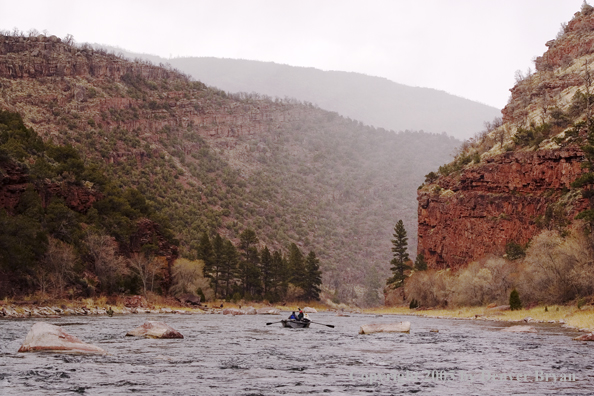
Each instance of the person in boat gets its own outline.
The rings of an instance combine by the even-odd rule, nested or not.
[[[289,318],[289,320],[296,320],[297,318],[294,311],[293,311]]]
[[[301,321],[304,317],[304,315],[303,311],[299,308],[298,307],[299,313],[297,317],[297,319]]]

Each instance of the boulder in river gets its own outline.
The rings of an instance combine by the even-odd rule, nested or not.
[[[243,315],[246,313],[236,308],[225,308],[223,311],[223,315]]]
[[[257,310],[257,314],[262,315],[280,315],[280,310],[276,308],[268,307],[264,307],[266,308],[260,308]]]
[[[529,326],[515,325],[517,326],[512,326],[501,329],[500,331],[505,332],[510,332],[529,333],[537,333],[537,331],[534,327],[530,326]]]
[[[242,309],[242,311],[247,315],[256,315],[257,313],[256,309],[253,307],[249,306]]]
[[[594,333],[590,333],[588,334],[580,335],[580,336],[573,338],[573,340],[582,341],[594,341]]]
[[[179,338],[184,339],[183,335],[165,323],[158,321],[147,321],[142,325],[128,332],[125,336],[132,336],[149,338],[168,339],[175,339]]]
[[[391,323],[381,323],[361,325],[360,329],[359,334],[369,334],[381,332],[398,332],[409,333],[411,324],[407,321],[403,322]]]
[[[106,354],[107,352],[101,348],[90,344],[85,343],[79,339],[65,332],[61,327],[43,322],[37,322],[31,328],[18,352],[56,352],[71,353]]]

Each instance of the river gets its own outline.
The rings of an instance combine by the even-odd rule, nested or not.
[[[266,322],[276,322],[286,316],[281,316],[163,315],[132,315],[108,317],[67,317],[41,320],[64,327],[66,331],[86,342],[100,346],[110,353],[104,356],[17,352],[31,326],[39,319],[0,320],[0,395],[224,395],[306,395],[313,394],[336,395],[508,395],[594,395],[594,344],[572,341],[578,333],[550,324],[534,324],[538,334],[505,333],[498,330],[511,324],[500,322],[436,319],[405,316],[354,315],[350,317],[338,317],[328,313],[310,314],[313,320],[325,324],[333,324],[335,328],[312,324],[309,329],[285,329],[278,323],[267,326]],[[160,340],[125,337],[127,331],[141,324],[146,320],[157,320],[166,322],[185,336],[184,340]],[[358,335],[359,325],[367,323],[403,321],[412,322],[410,334],[384,334]],[[564,376],[575,381],[559,381]]]

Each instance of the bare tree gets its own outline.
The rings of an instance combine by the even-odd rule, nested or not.
[[[63,295],[66,284],[71,279],[74,272],[74,267],[77,261],[77,257],[72,246],[57,239],[50,237],[47,250],[42,261],[44,266],[47,268],[51,282],[60,297]]]
[[[155,277],[161,266],[161,262],[158,258],[150,256],[148,257],[144,254],[140,253],[136,253],[128,260],[131,269],[141,280],[143,284],[143,291],[146,298],[148,289],[153,290],[154,281]]]
[[[114,292],[119,278],[127,273],[126,269],[125,260],[118,254],[117,243],[112,237],[93,233],[88,233],[85,239],[87,249],[89,254],[93,260],[94,264],[94,271],[98,278],[103,291],[109,293]]]

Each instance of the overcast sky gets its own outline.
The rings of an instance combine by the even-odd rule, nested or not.
[[[532,59],[545,51],[545,42],[555,37],[562,22],[568,22],[581,6],[583,0],[393,0],[389,1],[371,0],[360,1],[346,0],[271,0],[125,1],[70,1],[0,0],[0,29],[39,30],[62,37],[71,33],[77,41],[113,45],[129,50],[168,57],[185,56],[207,56],[267,61],[330,70],[350,71],[384,77],[403,84],[434,88],[500,108],[506,104],[514,79],[514,71],[532,66]]]

